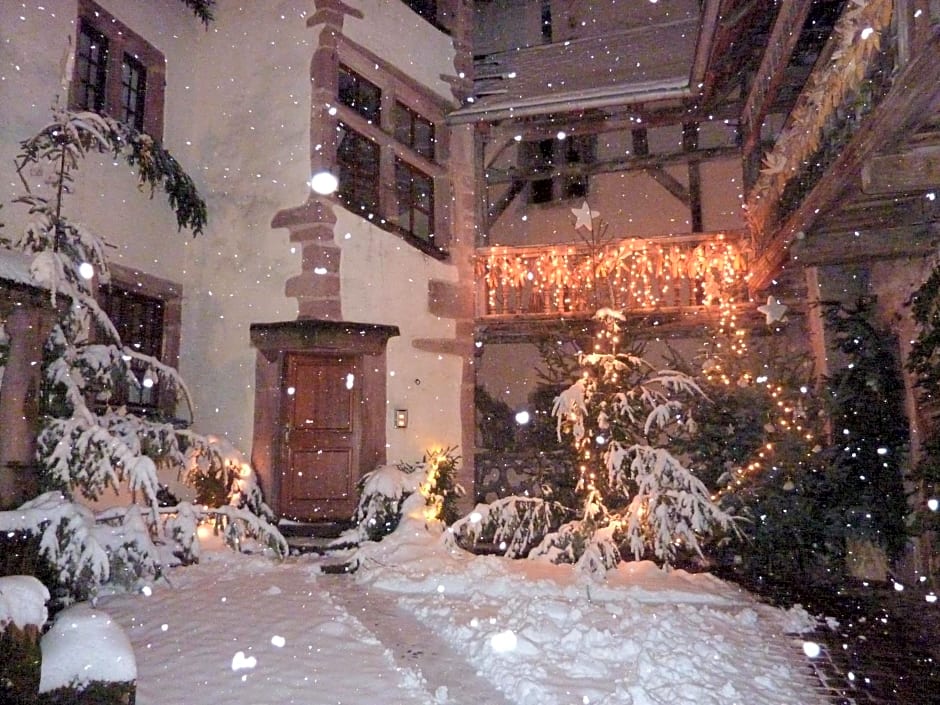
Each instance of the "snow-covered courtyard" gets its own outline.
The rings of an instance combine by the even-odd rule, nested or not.
[[[207,553],[199,565],[176,569],[140,594],[105,597],[97,605],[123,627],[133,645],[138,671],[137,705],[264,704],[452,703],[537,705],[785,704],[817,702],[798,631],[813,622],[801,609],[783,612],[758,604],[749,595],[708,575],[661,571],[649,562],[625,563],[601,580],[577,574],[571,566],[472,555],[445,547],[436,536],[405,526],[381,543],[367,545],[358,553],[359,569],[354,575],[322,575],[318,558],[300,556],[280,562],[223,551]]]

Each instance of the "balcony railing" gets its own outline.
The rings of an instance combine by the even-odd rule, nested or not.
[[[635,238],[611,241],[601,247],[579,244],[479,248],[476,252],[478,317],[490,319],[526,317],[530,318],[591,315],[600,308],[608,307],[628,313],[679,309],[743,301],[747,262],[739,243],[742,234],[738,231],[643,239]]]

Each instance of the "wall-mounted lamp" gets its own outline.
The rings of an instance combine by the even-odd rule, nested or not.
[[[394,413],[394,424],[395,428],[406,428],[408,424],[408,409],[396,409]]]

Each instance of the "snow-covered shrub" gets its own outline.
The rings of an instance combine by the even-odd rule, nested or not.
[[[508,497],[486,505],[478,505],[473,513],[455,523],[447,540],[478,550],[481,544],[511,557],[523,557],[577,565],[579,569],[593,574],[611,568],[623,558],[652,559],[665,566],[673,565],[681,551],[701,554],[700,538],[719,528],[735,533],[735,519],[713,502],[707,487],[671,449],[677,437],[695,435],[695,424],[686,409],[689,400],[703,394],[691,376],[672,369],[656,369],[636,350],[624,352],[620,340],[623,315],[605,308],[595,316],[601,326],[593,352],[578,354],[582,375],[556,397],[552,409],[559,441],[569,438],[574,452],[573,502],[549,501],[548,497]]]
[[[556,531],[571,511],[562,504],[538,498],[512,496],[498,499],[488,504],[478,504],[471,513],[453,523],[447,536],[458,545],[475,550],[485,547],[511,558],[523,558],[550,533]]]
[[[33,576],[13,575],[0,578],[0,655],[0,703],[28,703],[33,701],[39,685],[41,656],[39,644],[39,635],[48,617],[46,604],[50,596],[45,586]]]
[[[62,611],[41,641],[42,663],[38,702],[44,705],[54,705],[79,702],[104,703],[133,702],[137,675],[136,659],[130,641],[124,631],[109,615],[86,604],[79,604]]]
[[[364,476],[359,483],[360,498],[353,517],[356,527],[353,531],[354,536],[344,536],[344,539],[377,541],[394,531],[398,526],[403,516],[406,500],[417,493],[424,498],[424,517],[430,521],[440,520],[446,524],[452,522],[457,516],[455,502],[465,491],[455,480],[458,458],[454,453],[454,447],[437,451],[429,451],[418,463],[402,463],[382,466]]]

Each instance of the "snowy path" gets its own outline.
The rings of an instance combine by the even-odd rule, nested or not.
[[[436,633],[420,623],[396,604],[396,596],[380,591],[372,591],[366,586],[357,585],[350,576],[323,576],[320,580],[326,586],[335,602],[341,605],[387,647],[391,650],[398,665],[419,667],[428,689],[441,696],[439,700],[450,705],[511,705],[510,701],[495,689],[490,681],[473,671],[464,658]]]
[[[263,558],[208,561],[170,574],[173,585],[155,584],[152,596],[128,595],[103,599],[99,606],[120,623],[132,641],[138,665],[137,705],[356,705],[363,703],[427,704],[436,701],[427,691],[417,670],[396,665],[391,653],[327,594],[322,576],[313,576],[310,567],[291,561],[278,564]]]

